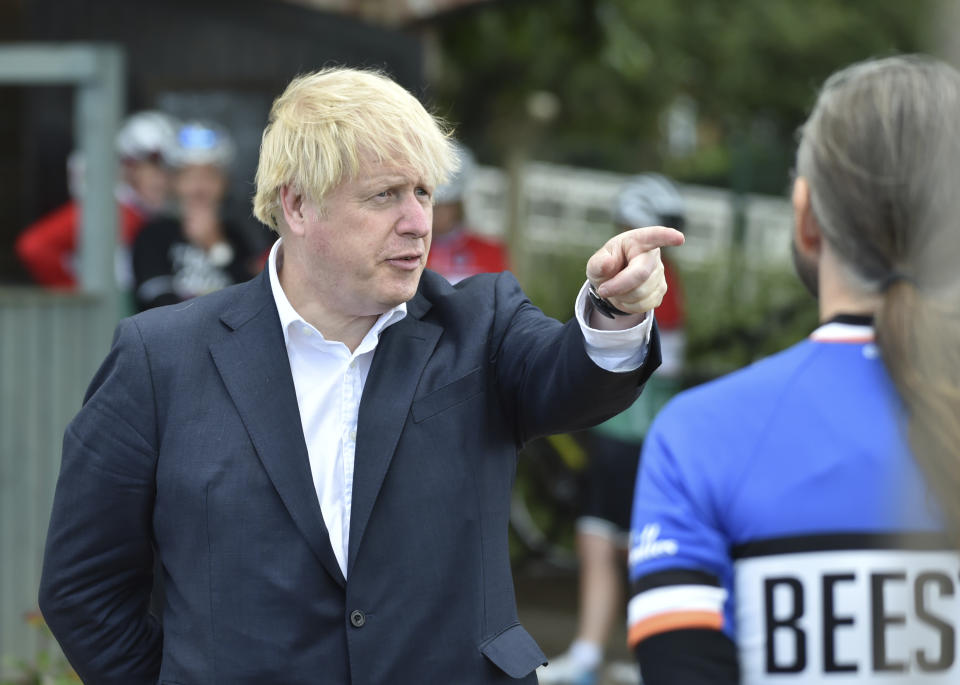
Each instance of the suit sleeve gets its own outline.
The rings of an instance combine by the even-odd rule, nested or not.
[[[148,613],[153,576],[152,513],[155,489],[156,439],[155,413],[151,375],[146,352],[135,323],[129,320],[120,324],[110,353],[94,378],[81,410],[65,431],[61,466],[46,544],[39,600],[45,620],[81,679],[87,684],[155,685],[159,674],[162,643],[160,624]]]
[[[732,564],[728,551],[729,545],[712,507],[711,483],[698,463],[700,455],[690,453],[688,438],[691,428],[675,402],[668,405],[655,422],[644,445],[633,508],[629,556],[631,595],[628,605],[628,644],[638,657],[645,683],[736,683],[738,666],[732,626],[727,619],[731,592]],[[675,440],[677,430],[684,440]]]
[[[586,350],[583,333],[575,318],[563,324],[546,316],[528,300],[511,274],[505,272],[496,278],[496,315],[491,336],[495,346],[493,353],[499,390],[507,415],[515,418],[518,443],[544,435],[582,429],[598,424],[626,408],[636,399],[647,379],[660,362],[659,338],[655,326],[651,334],[646,357],[641,366],[633,371],[620,373],[605,370],[591,360]]]

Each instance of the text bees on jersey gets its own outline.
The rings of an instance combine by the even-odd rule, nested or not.
[[[744,683],[777,681],[810,682],[855,683],[871,682],[898,683],[960,683],[960,665],[957,660],[960,617],[960,556],[950,551],[873,550],[827,551],[780,554],[738,559],[735,568],[736,630]]]

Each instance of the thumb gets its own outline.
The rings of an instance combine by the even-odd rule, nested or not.
[[[586,276],[595,286],[608,280],[619,272],[621,259],[610,247],[609,242],[591,256],[587,263],[586,270]]]

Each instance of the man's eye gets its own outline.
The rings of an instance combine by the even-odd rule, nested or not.
[[[423,197],[428,197],[428,199],[431,195],[430,191],[427,189],[422,187],[418,187],[416,190],[417,194]]]

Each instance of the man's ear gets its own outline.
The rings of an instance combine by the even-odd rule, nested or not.
[[[305,218],[304,196],[293,185],[283,185],[279,191],[279,197],[285,223],[294,235],[302,235],[304,228]]]
[[[794,240],[798,250],[803,254],[812,257],[818,257],[820,253],[822,240],[822,233],[812,208],[810,188],[809,184],[804,177],[798,176],[794,182],[792,197],[792,201],[794,213]]]

